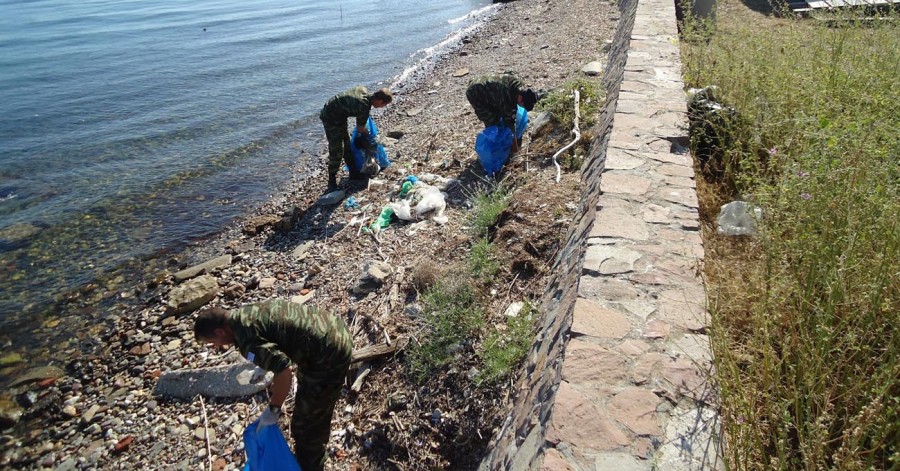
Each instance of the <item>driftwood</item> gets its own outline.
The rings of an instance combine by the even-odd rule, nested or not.
[[[407,337],[401,337],[392,344],[379,344],[365,347],[354,351],[352,357],[352,362],[354,363],[374,360],[389,356],[402,349],[408,344],[409,340]]]

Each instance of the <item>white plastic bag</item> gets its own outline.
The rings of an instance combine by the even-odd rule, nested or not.
[[[744,201],[733,201],[733,202],[723,205],[717,218],[717,233],[722,235],[735,236],[757,235],[757,227],[756,222],[762,218],[762,209]]]
[[[435,212],[434,217],[443,217],[443,212],[446,207],[446,202],[443,194],[438,188],[431,186],[425,186],[420,191],[421,198],[415,208],[416,217],[422,218],[424,215],[433,211]]]
[[[386,206],[393,209],[395,215],[401,220],[410,221],[414,219],[411,213],[410,205],[408,200],[401,200],[399,201],[390,203]]]

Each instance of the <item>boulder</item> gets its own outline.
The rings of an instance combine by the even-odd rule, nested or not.
[[[153,391],[154,395],[172,397],[190,400],[199,394],[208,397],[224,397],[228,398],[243,397],[258,393],[266,388],[271,382],[274,376],[271,372],[267,372],[257,367],[251,362],[244,361],[235,364],[204,368],[179,370],[164,372],[160,377]]]
[[[217,268],[228,266],[232,263],[232,256],[228,254],[207,261],[203,263],[182,270],[174,274],[175,281],[181,282],[199,275],[202,273],[207,273]]]
[[[201,307],[214,299],[219,289],[217,281],[213,276],[207,275],[203,275],[188,281],[172,290],[169,296],[168,307],[176,314],[189,313]]]
[[[585,74],[589,76],[593,76],[602,75],[604,68],[602,62],[598,61],[592,61],[582,67],[581,71]]]

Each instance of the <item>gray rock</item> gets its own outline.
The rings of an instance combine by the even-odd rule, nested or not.
[[[370,261],[364,268],[364,273],[360,276],[358,285],[352,289],[353,293],[358,294],[366,294],[377,290],[383,285],[385,280],[392,274],[393,270],[389,264],[381,261]]]
[[[217,268],[228,266],[232,263],[232,256],[229,254],[224,255],[194,266],[182,270],[174,274],[174,278],[179,282],[195,277],[203,273],[207,273]]]
[[[60,378],[64,373],[60,368],[53,366],[45,366],[32,369],[15,379],[9,386],[14,386],[40,380],[52,378]]]
[[[324,206],[328,206],[337,204],[346,197],[346,193],[344,190],[337,190],[326,194],[320,197],[316,204]]]
[[[298,246],[293,250],[292,255],[294,259],[300,261],[305,259],[308,254],[308,251],[314,246],[314,242],[310,240],[303,243]]]
[[[589,76],[593,76],[602,75],[604,67],[602,62],[598,61],[593,61],[582,67],[581,71],[585,74]]]
[[[531,122],[531,132],[532,136],[540,136],[547,132],[550,128],[550,125],[552,121],[552,113],[546,112],[538,112]]]
[[[298,304],[304,304],[314,297],[315,293],[315,290],[310,290],[307,294],[303,295],[299,295],[291,297],[291,302]]]
[[[154,395],[174,397],[184,399],[191,399],[199,394],[208,397],[241,397],[254,394],[265,389],[272,380],[273,375],[258,368],[252,363],[245,361],[240,363],[207,368],[187,369],[165,372],[160,377],[154,389]]]
[[[216,297],[219,287],[215,277],[208,275],[203,275],[194,279],[188,281],[172,290],[169,297],[168,305],[176,314],[189,313],[201,307]]]

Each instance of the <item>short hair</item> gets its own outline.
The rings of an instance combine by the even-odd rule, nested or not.
[[[199,313],[195,321],[194,328],[195,339],[199,340],[215,338],[215,330],[224,327],[229,316],[229,311],[219,307],[213,307],[204,310]]]
[[[372,99],[377,99],[382,101],[386,104],[392,103],[393,97],[392,92],[387,88],[383,88],[378,90],[372,94]]]

